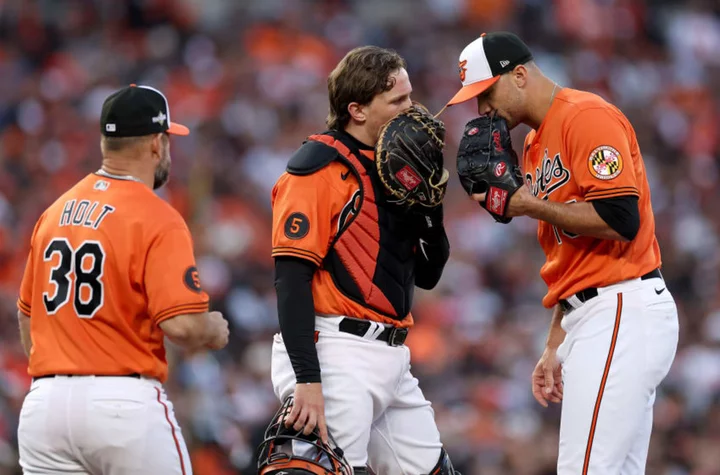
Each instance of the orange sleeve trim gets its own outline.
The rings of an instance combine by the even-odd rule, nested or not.
[[[323,258],[317,254],[307,250],[287,247],[278,247],[273,249],[272,253],[272,257],[283,256],[288,256],[299,257],[313,262],[319,266],[322,264]]]
[[[161,323],[163,321],[181,314],[192,313],[201,313],[207,311],[209,307],[209,302],[197,303],[178,305],[167,309],[157,314],[154,319],[157,324]]]
[[[592,191],[585,194],[585,198],[588,200],[621,196],[639,196],[639,192],[636,188],[632,187],[622,187],[608,190],[604,190]]]
[[[32,315],[31,314],[31,306],[25,302],[21,299],[18,299],[17,304],[18,309],[24,313],[28,316]]]

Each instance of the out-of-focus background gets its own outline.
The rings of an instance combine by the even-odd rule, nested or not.
[[[0,475],[18,474],[16,434],[18,412],[30,381],[17,333],[15,303],[32,227],[44,208],[77,180],[100,166],[98,113],[107,94],[132,82],[151,85],[167,93],[174,119],[193,128],[190,137],[172,139],[172,182],[159,192],[185,215],[195,236],[200,274],[214,306],[231,320],[231,343],[225,351],[188,358],[173,352],[171,379],[167,386],[191,452],[196,475],[252,474],[251,455],[277,404],[269,380],[271,335],[278,330],[270,244],[270,190],[292,152],[309,134],[323,130],[327,110],[326,77],[335,64],[350,48],[367,43],[394,48],[407,59],[415,98],[437,112],[458,88],[457,57],[464,46],[485,31],[506,29],[520,34],[535,52],[537,63],[559,84],[594,91],[618,105],[635,125],[648,171],[666,280],[679,305],[682,334],[675,364],[657,396],[648,475],[711,475],[720,473],[720,333],[719,252],[720,2],[709,0],[0,0]],[[419,293],[414,309],[417,324],[407,340],[413,354],[413,371],[434,407],[442,437],[458,470],[471,475],[554,475],[560,408],[542,409],[530,396],[530,373],[543,349],[550,313],[539,304],[546,288],[537,274],[544,259],[535,238],[535,222],[522,218],[502,227],[467,199],[454,179],[446,201],[446,223],[453,253],[440,283],[434,291]],[[451,108],[443,114],[448,132],[446,160],[453,173],[458,135],[473,113],[472,103]],[[526,127],[514,130],[514,144],[522,143]]]

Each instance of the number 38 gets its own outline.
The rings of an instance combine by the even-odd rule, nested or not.
[[[51,270],[49,278],[55,288],[53,293],[43,292],[43,303],[48,314],[52,315],[56,313],[69,302],[71,293],[73,293],[73,307],[77,316],[81,318],[92,318],[104,303],[104,287],[101,279],[104,270],[105,252],[100,242],[87,240],[82,243],[77,249],[73,249],[68,240],[64,238],[56,238],[49,243],[44,252],[44,262],[53,261],[55,255],[59,254],[59,261]]]

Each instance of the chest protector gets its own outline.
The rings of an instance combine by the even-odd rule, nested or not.
[[[339,222],[338,230],[323,263],[323,268],[330,273],[335,285],[345,296],[378,313],[402,321],[410,311],[414,294],[416,234],[406,215],[398,206],[388,202],[383,186],[378,177],[374,161],[363,153],[349,136],[343,132],[329,131],[310,136],[307,144],[317,151],[322,147],[326,153],[319,154],[330,158],[305,169],[316,171],[335,159],[343,162],[357,178],[359,189],[343,210]],[[336,153],[327,154],[328,150],[320,144],[333,149]],[[292,173],[292,158],[288,170]]]

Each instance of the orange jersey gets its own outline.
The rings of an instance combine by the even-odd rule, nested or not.
[[[346,165],[338,161],[334,161],[318,171],[308,175],[294,175],[286,172],[277,181],[272,191],[273,224],[272,239],[272,256],[293,256],[309,260],[319,267],[313,276],[312,289],[316,314],[341,315],[387,323],[400,327],[410,327],[414,323],[410,312],[401,320],[393,319],[355,301],[339,290],[334,281],[331,273],[322,266],[338,232],[350,218],[357,214],[360,204],[361,194],[358,180]],[[362,149],[361,154],[374,161],[374,151]],[[363,245],[368,248],[376,244],[369,238]]]
[[[135,181],[91,174],[79,182],[46,210],[36,224],[31,241],[31,247],[19,295],[18,308],[31,318],[32,348],[29,361],[29,375],[34,376],[53,374],[121,375],[136,373],[163,381],[167,378],[167,364],[160,322],[178,315],[205,312],[208,308],[208,296],[201,289],[196,270],[191,235],[181,215],[145,185]]]
[[[588,287],[600,287],[628,279],[636,278],[659,267],[661,263],[660,251],[655,235],[655,224],[646,172],[635,133],[627,118],[615,107],[594,94],[566,88],[559,92],[539,129],[531,131],[525,139],[523,165],[526,182],[536,197],[562,203],[586,201],[623,196],[637,196],[640,218],[639,232],[632,242],[605,240],[569,233],[546,222],[539,221],[538,239],[546,255],[546,262],[540,272],[549,289],[542,303],[548,308],[554,306],[558,301]]]

